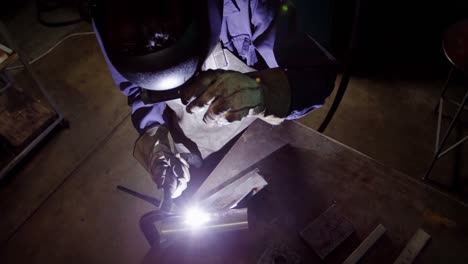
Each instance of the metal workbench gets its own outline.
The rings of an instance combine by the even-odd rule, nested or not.
[[[383,224],[388,231],[362,259],[362,263],[393,263],[418,228],[424,229],[432,238],[416,260],[416,263],[468,263],[468,206],[461,202],[423,183],[386,166],[342,144],[296,122],[287,122],[277,128],[257,120],[240,138],[197,192],[194,198],[201,197],[231,177],[257,167],[270,184],[254,197],[249,206],[249,230],[243,232],[186,240],[162,252],[154,245],[145,258],[143,263],[255,263],[269,244],[276,242],[285,244],[300,256],[303,263],[342,263],[378,224]],[[299,231],[329,208],[334,203],[339,213],[352,223],[355,232],[323,260],[316,255],[299,236]]]

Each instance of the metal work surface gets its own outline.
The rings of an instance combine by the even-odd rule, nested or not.
[[[468,263],[468,253],[465,248],[468,241],[468,209],[466,205],[394,170],[386,167],[354,150],[347,147],[295,122],[288,122],[276,128],[259,121],[254,123],[242,136],[198,191],[195,197],[202,197],[233,176],[256,167],[268,182],[268,186],[254,197],[249,206],[249,231],[215,236],[198,241],[189,241],[169,249],[161,255],[154,246],[146,257],[147,263],[212,263],[256,263],[271,244],[280,242],[300,257],[303,263],[341,263],[349,256],[378,224],[384,225],[388,232],[362,257],[362,263],[393,263],[418,228],[424,229],[432,238],[416,259],[414,263]],[[350,221],[356,231],[322,260],[298,234],[320,216],[334,203],[338,213]]]

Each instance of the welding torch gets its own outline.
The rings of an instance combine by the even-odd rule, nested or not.
[[[166,213],[171,213],[173,209],[173,204],[172,193],[169,188],[165,187],[164,189],[163,187],[163,196],[162,200],[160,204],[160,210]]]

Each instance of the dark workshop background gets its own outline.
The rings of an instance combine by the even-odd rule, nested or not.
[[[379,1],[361,0],[361,7],[355,69],[362,74],[391,75],[400,73],[410,77],[416,74],[428,77],[435,73],[442,75],[440,70],[446,69],[446,63],[441,48],[441,37],[444,30],[451,24],[468,16],[468,2],[463,0],[409,1],[398,0],[394,1]],[[312,24],[307,24],[306,29],[324,44],[328,46],[334,55],[341,58],[347,51],[353,17],[355,1],[336,0],[328,1],[324,0],[308,1],[296,1],[296,5],[301,16],[305,11],[309,16],[312,12]],[[5,19],[14,17],[17,11],[32,1],[20,0],[16,1],[4,1],[0,10],[0,15]],[[75,0],[61,1],[72,8],[79,1]]]
[[[156,195],[157,191],[148,176],[132,157],[132,148],[137,135],[132,127],[126,98],[120,94],[110,77],[94,35],[85,35],[68,39],[32,66],[40,79],[70,123],[70,129],[58,129],[17,168],[0,186],[0,256],[6,256],[6,263],[21,263],[28,259],[32,263],[62,263],[71,260],[78,263],[134,263],[146,253],[148,247],[138,228],[138,217],[154,208],[133,198],[117,192],[114,186],[121,184],[150,195]],[[441,86],[450,66],[444,56],[441,45],[443,31],[452,23],[468,16],[468,0],[409,1],[397,0],[362,0],[356,49],[353,58],[352,77],[343,101],[324,134],[388,166],[419,180],[424,173],[434,152],[436,121],[434,110],[439,98]],[[84,22],[58,28],[43,27],[36,19],[35,0],[5,0],[0,3],[0,19],[6,23],[15,41],[30,58],[36,58],[70,33],[93,31],[90,23]],[[347,58],[355,1],[339,0],[303,0],[296,3],[300,13],[312,18],[313,23],[303,26],[320,41],[342,62]],[[431,175],[439,190],[467,201],[468,188],[468,148],[466,144],[440,160]],[[326,114],[334,97],[334,92],[322,108],[299,120],[303,124],[316,130]],[[449,93],[453,98],[460,98],[467,86],[461,75],[457,75]],[[70,19],[79,16],[71,0],[62,13],[50,19]],[[460,122],[451,140],[468,133],[466,122]],[[112,219],[119,219],[119,225],[108,225]],[[444,126],[448,126],[448,119],[444,119]],[[446,113],[453,113],[453,109],[448,108]]]

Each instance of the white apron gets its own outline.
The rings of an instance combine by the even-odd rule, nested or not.
[[[222,126],[208,126],[203,120],[205,111],[190,114],[185,110],[186,106],[182,104],[181,99],[178,99],[165,102],[174,112],[178,125],[186,137],[195,143],[203,159],[222,148],[227,143],[242,131],[248,127],[257,117],[245,117],[240,121],[236,121],[230,124]],[[231,70],[243,73],[255,71],[256,70],[248,66],[234,55],[228,50],[222,48],[221,44],[218,44],[214,50],[204,63],[202,70],[215,69]],[[191,152],[183,143],[176,143],[175,146],[177,151],[181,153],[186,152]]]

